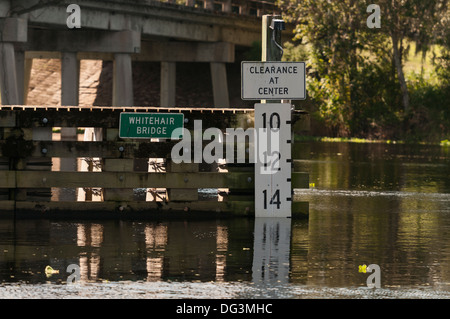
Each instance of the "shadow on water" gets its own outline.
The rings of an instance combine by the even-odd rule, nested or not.
[[[111,221],[0,220],[0,298],[50,297],[73,296],[74,290],[69,289],[67,267],[73,263],[80,267],[76,297],[88,297],[215,298],[450,298],[450,207],[449,156],[434,148],[410,150],[398,145],[351,145],[347,143],[310,143],[304,147],[296,168],[309,172],[316,188],[297,191],[295,195],[310,202],[310,220],[236,218],[223,220]],[[358,266],[378,263],[381,270],[381,289],[369,289],[366,285],[367,273],[360,273]],[[60,272],[47,276],[44,271],[47,265]]]

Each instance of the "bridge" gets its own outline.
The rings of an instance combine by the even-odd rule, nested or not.
[[[212,84],[215,107],[230,107],[226,69],[226,63],[234,63],[236,50],[251,46],[255,41],[261,41],[261,14],[277,13],[273,1],[237,1],[231,0],[215,1],[211,0],[199,1],[187,0],[180,1],[170,0],[166,2],[143,0],[113,1],[108,0],[0,0],[0,28],[1,32],[0,47],[0,73],[1,99],[3,105],[19,105],[26,104],[28,86],[33,58],[55,58],[61,60],[61,106],[78,106],[79,80],[79,61],[85,59],[109,60],[114,62],[112,106],[133,106],[132,61],[156,61],[161,63],[161,89],[160,106],[169,107],[175,106],[175,82],[177,62],[210,62]],[[81,28],[68,29],[67,22],[70,13],[66,8],[72,3],[79,4],[81,11],[80,17]]]
[[[277,13],[273,1],[211,0],[200,1],[94,0],[0,0],[0,81],[1,97],[0,116],[0,169],[4,182],[0,187],[9,189],[4,199],[16,209],[18,201],[30,202],[33,207],[41,207],[41,201],[59,208],[69,205],[76,209],[83,207],[73,204],[90,200],[89,188],[100,181],[99,175],[78,174],[92,172],[92,167],[82,157],[102,159],[103,171],[130,171],[130,178],[140,178],[139,172],[150,172],[153,167],[148,157],[165,158],[167,172],[171,171],[177,174],[199,172],[198,165],[178,173],[165,154],[130,153],[127,158],[116,149],[136,146],[134,142],[125,142],[116,136],[118,114],[117,110],[151,111],[185,112],[191,118],[193,113],[211,125],[225,125],[230,120],[220,121],[225,114],[235,121],[243,115],[252,114],[251,110],[231,109],[226,65],[236,62],[236,52],[248,49],[257,41],[261,41],[261,15]],[[213,96],[213,105],[207,105],[202,109],[182,109],[175,103],[177,63],[207,63],[210,67]],[[112,104],[105,108],[79,108],[80,78],[80,60],[112,61]],[[33,59],[56,59],[61,61],[61,100],[55,109],[40,105],[26,106]],[[152,108],[136,105],[133,87],[133,62],[160,62],[160,103]],[[59,175],[64,184],[16,184],[19,170],[36,174],[51,174],[40,178],[39,183],[54,175],[73,171],[73,184]],[[195,188],[203,183],[200,179],[190,190],[178,185],[165,185],[173,202],[180,195],[185,201],[188,194],[194,208],[198,193]],[[115,207],[117,199],[129,201],[131,192],[122,190],[120,184],[99,186],[105,188],[118,186],[117,190],[105,190],[103,199]],[[72,2],[80,6],[80,28],[69,28],[66,21],[72,13],[66,9]],[[84,129],[84,138],[80,149],[94,145],[108,148],[114,142],[113,152],[103,149],[80,153],[72,147],[80,141],[76,127]],[[8,153],[7,149],[14,150],[23,140],[34,150],[41,149],[36,153]],[[210,187],[251,188],[251,183],[235,185],[225,180]],[[157,148],[163,151],[167,148],[166,141],[155,143],[140,142],[141,147]],[[62,188],[55,203],[49,204],[50,187]],[[17,121],[20,116],[27,118],[42,117],[35,123]],[[127,184],[128,188],[149,188],[153,184]],[[113,116],[113,124],[104,127],[103,117]],[[308,182],[301,175],[297,186],[304,187]],[[293,27],[289,26],[284,34],[288,40]],[[61,129],[59,138],[55,139],[54,127]],[[80,184],[80,179],[86,176],[93,179]],[[234,194],[240,201],[247,196],[248,190],[242,196]],[[241,203],[245,213],[251,205]],[[227,167],[234,179],[233,167]],[[17,163],[11,167],[11,157]],[[207,204],[201,202],[202,207],[209,209]],[[57,151],[53,152],[51,146],[56,145]],[[77,188],[76,193],[65,191]],[[247,117],[244,125],[252,122]],[[211,118],[203,114],[206,109]],[[218,181],[226,177],[220,174]],[[217,166],[209,169],[216,172]],[[143,208],[155,203],[146,203]],[[206,90],[201,86],[196,90]],[[40,195],[33,199],[32,194]],[[68,154],[66,148],[72,149]]]

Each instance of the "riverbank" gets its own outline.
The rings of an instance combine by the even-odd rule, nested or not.
[[[337,142],[360,143],[371,143],[394,144],[408,144],[431,145],[438,145],[446,147],[450,147],[450,140],[443,140],[439,142],[428,142],[424,141],[420,142],[415,141],[415,142],[399,140],[390,140],[374,139],[351,137],[336,137],[316,136],[300,135],[296,134],[294,142],[312,142],[310,141],[319,142]]]

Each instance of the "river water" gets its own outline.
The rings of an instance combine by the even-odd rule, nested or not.
[[[417,145],[307,142],[302,144],[295,165],[296,170],[309,172],[313,188],[295,191],[295,196],[310,203],[309,220],[239,218],[216,220],[108,221],[102,220],[79,221],[75,220],[0,220],[0,298],[277,298],[450,298],[450,149],[438,146]],[[370,273],[360,272],[360,265],[377,264],[380,268],[380,288],[369,288],[366,283]],[[79,268],[79,275],[72,281],[74,273],[66,271],[69,265]],[[59,273],[45,274],[45,266],[50,266]]]

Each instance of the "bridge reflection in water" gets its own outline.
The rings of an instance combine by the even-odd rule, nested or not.
[[[39,220],[0,220],[0,284],[17,282],[35,284],[44,283],[65,284],[68,276],[66,269],[72,263],[80,266],[81,282],[142,282],[239,283],[261,288],[268,294],[274,288],[283,286],[298,289],[305,287],[341,287],[346,288],[365,287],[367,276],[358,272],[358,265],[373,263],[380,264],[382,288],[413,287],[448,289],[450,252],[448,248],[448,235],[450,216],[444,206],[448,205],[448,196],[435,196],[418,199],[423,204],[431,200],[440,207],[432,213],[398,211],[389,214],[376,210],[372,213],[366,211],[370,201],[385,203],[393,212],[398,203],[390,194],[369,199],[322,194],[318,192],[310,192],[309,198],[316,208],[333,200],[340,211],[318,212],[313,210],[309,222],[287,219],[236,218],[220,220],[168,220],[159,222],[153,221],[111,221],[79,222]],[[60,273],[47,278],[44,270],[48,264]],[[400,220],[398,228],[389,227],[394,217]]]
[[[0,220],[0,243],[2,257],[0,261],[0,281],[5,282],[23,281],[32,283],[45,282],[65,283],[67,276],[66,269],[69,264],[80,265],[81,282],[118,281],[122,280],[143,281],[213,281],[217,282],[240,281],[252,281],[256,283],[288,283],[289,274],[291,219],[246,219],[225,220],[145,222],[114,221],[80,222],[33,220]],[[47,264],[60,271],[47,279],[42,271]]]

